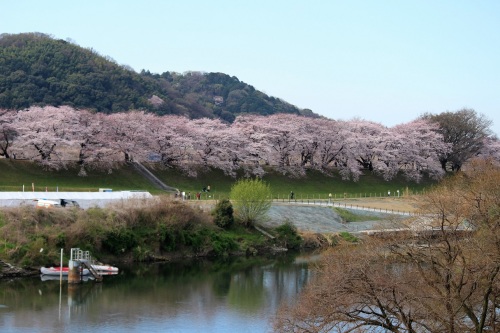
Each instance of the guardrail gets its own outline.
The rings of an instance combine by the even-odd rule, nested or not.
[[[336,207],[340,208],[349,209],[369,211],[381,213],[410,216],[416,216],[421,215],[413,212],[400,210],[384,208],[376,208],[359,205],[354,204],[350,203],[344,203],[337,201],[324,200],[304,199],[297,199],[299,200],[292,199],[284,200],[274,199],[273,202],[277,203],[281,203],[293,205],[308,205],[332,207]]]

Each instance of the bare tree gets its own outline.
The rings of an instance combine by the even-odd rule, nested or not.
[[[305,290],[295,305],[283,307],[278,313],[274,328],[279,332],[493,332],[499,331],[500,318],[498,318],[500,290],[500,169],[488,161],[473,162],[466,173],[462,172],[425,196],[420,203],[423,215],[418,219],[411,221],[413,229],[409,232],[372,239],[366,239],[362,245],[355,247],[341,247],[328,253],[319,267],[314,280]],[[422,227],[422,221],[426,227],[417,228],[417,221]]]
[[[447,111],[436,115],[427,113],[421,117],[439,124],[439,128],[438,132],[442,134],[445,142],[452,144],[452,150],[440,156],[440,161],[443,169],[446,170],[448,166],[453,171],[459,171],[463,163],[477,155],[483,147],[484,141],[491,133],[489,128],[492,122],[483,115],[479,114],[473,109],[464,109],[454,112]]]

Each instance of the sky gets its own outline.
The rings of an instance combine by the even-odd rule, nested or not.
[[[89,48],[139,72],[144,69],[153,73],[194,71],[223,73],[233,76],[263,92],[331,119],[346,120],[357,118],[377,122],[390,127],[412,121],[425,113],[435,114],[469,108],[493,122],[491,130],[500,137],[500,1],[496,0],[403,0],[342,0],[254,0],[250,1],[220,0],[203,1],[199,0],[88,0],[84,1],[52,0],[0,0],[0,33],[42,32]]]

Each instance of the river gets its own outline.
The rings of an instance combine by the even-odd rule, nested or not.
[[[270,259],[260,258],[233,258],[222,261],[197,260],[173,263],[140,264],[129,266],[120,266],[120,274],[113,276],[105,276],[102,284],[89,281],[71,287],[64,281],[44,281],[39,277],[0,281],[0,333],[44,332],[162,332],[271,332],[271,322],[277,309],[282,302],[293,302],[311,277],[310,264],[318,257],[311,255],[288,255]]]

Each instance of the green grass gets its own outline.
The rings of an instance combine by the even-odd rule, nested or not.
[[[131,167],[125,164],[119,169],[115,169],[110,173],[103,171],[89,171],[87,177],[78,177],[78,168],[56,171],[48,171],[29,161],[12,160],[0,159],[0,191],[22,191],[24,186],[26,191],[30,191],[33,182],[36,191],[56,191],[96,191],[100,188],[111,188],[115,190],[145,190],[155,194],[162,193],[142,177]],[[398,178],[388,182],[377,176],[367,173],[357,182],[341,180],[339,176],[327,177],[318,172],[308,172],[306,178],[289,178],[275,172],[269,172],[262,178],[265,182],[269,183],[274,197],[279,199],[288,198],[290,191],[294,191],[296,199],[327,199],[330,192],[334,200],[345,196],[349,198],[358,197],[385,196],[388,190],[394,195],[398,189],[401,194],[409,192],[414,193],[420,192],[434,183],[427,181],[418,184]],[[200,170],[196,178],[186,176],[174,169],[151,169],[165,184],[177,188],[181,191],[191,192],[192,198],[206,186],[211,186],[211,193],[202,193],[202,199],[220,199],[229,197],[231,187],[237,179],[226,176],[219,170]]]
[[[359,239],[353,235],[347,232],[341,232],[339,235],[340,237],[346,241],[351,243],[355,243],[359,241]]]
[[[338,208],[333,208],[334,211],[341,217],[343,221],[348,222],[356,222],[373,221],[380,220],[383,219],[379,216],[372,216],[364,214],[362,215],[353,213],[353,212],[346,209]]]
[[[426,181],[419,183],[409,182],[401,177],[394,179],[389,182],[385,181],[380,177],[367,173],[357,182],[341,180],[340,176],[328,177],[318,172],[308,172],[306,178],[289,178],[275,172],[269,172],[263,177],[264,181],[270,184],[273,197],[277,199],[288,198],[291,191],[293,191],[297,200],[306,199],[327,199],[330,192],[334,200],[345,196],[350,198],[357,197],[386,196],[388,191],[393,195],[399,190],[401,195],[408,193],[419,193],[436,182]],[[181,174],[173,169],[160,170],[155,168],[150,170],[166,184],[177,188],[181,191],[191,192],[192,196],[210,184],[211,193],[202,193],[203,198],[208,198],[209,194],[212,198],[219,199],[229,197],[231,186],[237,179],[226,176],[219,170],[199,171],[196,179]]]
[[[148,181],[136,173],[132,167],[124,164],[120,169],[116,169],[109,173],[106,171],[90,171],[87,177],[78,177],[78,168],[68,168],[67,170],[53,171],[46,170],[30,161],[12,160],[0,159],[0,191],[23,191],[23,184],[26,191],[32,191],[32,183],[35,187],[35,191],[72,191],[96,191],[100,188],[111,188],[114,190],[146,190],[155,193],[159,192]]]

